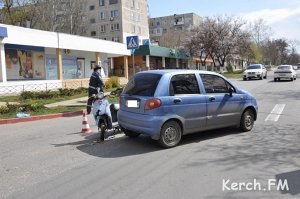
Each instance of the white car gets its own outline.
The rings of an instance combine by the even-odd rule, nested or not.
[[[243,80],[248,80],[253,78],[257,78],[261,79],[265,78],[266,80],[267,76],[267,71],[265,67],[263,66],[265,65],[259,64],[252,64],[251,66],[250,64],[244,72],[243,76]]]
[[[292,65],[281,65],[277,66],[277,67],[274,72],[274,81],[280,80],[284,79],[294,81],[292,80],[296,80],[297,76],[297,74]]]

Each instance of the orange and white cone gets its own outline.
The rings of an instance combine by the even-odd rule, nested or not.
[[[81,133],[84,134],[88,134],[92,132],[92,131],[88,123],[86,114],[84,112],[83,114],[83,118],[82,125],[83,125]]]

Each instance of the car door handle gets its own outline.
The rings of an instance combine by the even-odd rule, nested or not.
[[[212,96],[210,98],[209,96],[209,101],[212,102],[216,100],[216,98]]]
[[[173,102],[176,104],[179,103],[183,102],[182,101],[182,100],[178,98],[175,98]]]

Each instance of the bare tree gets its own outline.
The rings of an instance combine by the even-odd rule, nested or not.
[[[80,35],[84,35],[86,28],[86,26],[83,21],[84,17],[85,5],[86,2],[81,0],[0,0],[3,6],[1,13],[2,22],[8,24],[22,26],[44,30],[61,32]]]
[[[181,47],[181,46],[188,34],[187,32],[171,30],[169,32],[165,33],[160,37],[159,41],[159,45],[165,47],[176,49]]]
[[[263,40],[264,41],[270,40],[269,39],[272,34],[272,30],[271,29],[266,23],[263,19],[260,19],[256,20],[252,23],[249,24],[247,28],[251,33],[252,39],[258,46],[262,44]]]
[[[230,17],[226,16],[218,16],[213,18],[207,17],[205,18],[200,26],[195,28],[191,30],[191,39],[186,41],[185,48],[188,49],[193,49],[194,53],[200,55],[201,59],[204,55],[205,59],[211,57],[215,66],[220,65],[222,68],[225,64],[226,58],[229,55],[235,55],[240,54],[241,49],[245,48],[245,46],[249,44],[250,34],[242,29],[242,26],[246,23],[239,18]]]

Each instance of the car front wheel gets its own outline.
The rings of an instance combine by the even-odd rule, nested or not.
[[[252,110],[248,109],[249,110],[246,110],[243,114],[241,118],[240,125],[240,129],[244,132],[251,131],[252,127],[253,129],[254,121],[254,114]]]
[[[182,135],[182,131],[180,126],[177,122],[173,121],[169,121],[163,125],[162,130],[161,128],[160,138],[158,141],[161,146],[165,148],[169,148],[174,147],[180,142]]]

